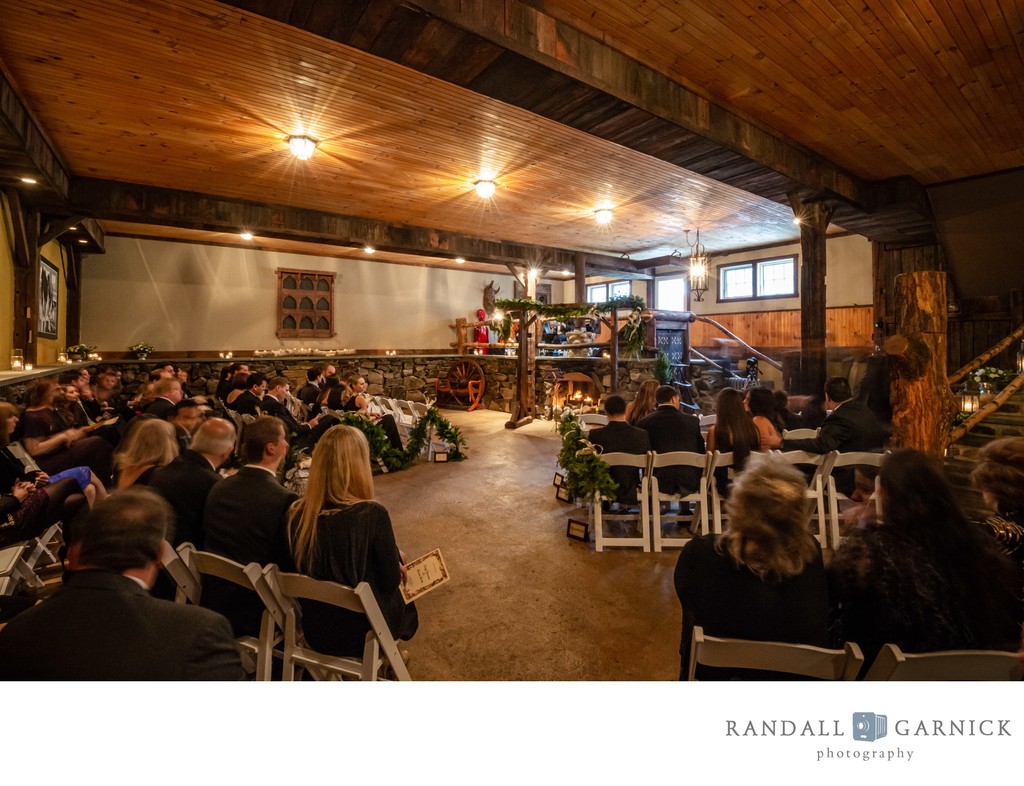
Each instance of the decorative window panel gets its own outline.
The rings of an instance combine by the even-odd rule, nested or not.
[[[276,335],[281,338],[330,338],[334,336],[334,273],[318,271],[278,269],[277,322]]]

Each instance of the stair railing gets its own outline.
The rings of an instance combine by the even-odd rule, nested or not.
[[[999,342],[962,367],[947,378],[948,384],[953,385],[959,382],[972,372],[980,368],[989,360],[1005,350],[1011,343],[1024,337],[1024,324],[1023,324]]]
[[[948,444],[953,444],[995,412],[1018,390],[1024,385],[1024,370],[1020,370],[1018,376],[1013,380],[998,394],[959,425],[951,429]],[[1024,323],[1002,340],[947,377],[948,384],[952,386],[963,380],[971,373],[982,367],[985,363],[1005,350],[1014,342],[1024,337]]]
[[[742,339],[715,320],[704,316],[697,316],[695,321],[701,321],[709,324],[716,328],[730,338],[736,341],[750,354],[767,363],[774,368],[781,371],[782,369],[782,364],[757,350],[751,346]],[[703,359],[708,360],[701,355]]]

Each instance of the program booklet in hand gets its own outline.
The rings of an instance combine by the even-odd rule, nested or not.
[[[408,575],[406,583],[400,586],[402,594],[407,604],[439,586],[449,581],[450,578],[439,548],[428,553],[406,564]]]

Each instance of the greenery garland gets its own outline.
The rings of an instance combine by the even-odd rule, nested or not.
[[[671,384],[672,380],[671,364],[665,351],[659,350],[652,369],[652,376],[663,385]]]
[[[425,414],[418,419],[403,450],[392,447],[383,428],[376,422],[356,412],[338,412],[333,414],[344,424],[357,428],[362,431],[368,440],[371,459],[380,459],[389,472],[407,468],[419,455],[427,444],[428,427],[432,426],[438,439],[449,445],[448,460],[453,462],[464,461],[467,457],[463,451],[467,446],[460,429],[454,426],[440,414],[436,407],[430,407]]]
[[[508,320],[507,312],[514,311],[530,311],[535,313],[541,318],[562,321],[576,318],[592,316],[596,314],[606,314],[618,309],[631,308],[634,312],[638,310],[642,311],[646,306],[643,297],[631,295],[616,297],[599,304],[589,304],[582,306],[570,306],[562,304],[546,304],[537,300],[525,298],[501,299],[496,301],[496,307],[505,312]]]
[[[591,499],[596,492],[607,499],[614,499],[618,485],[611,477],[608,466],[597,453],[586,450],[586,443],[578,417],[573,412],[565,412],[558,424],[557,429],[562,438],[562,446],[559,453],[558,463],[566,472],[564,488],[571,499]]]

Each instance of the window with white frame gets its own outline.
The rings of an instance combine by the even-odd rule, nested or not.
[[[797,296],[797,256],[787,256],[718,266],[719,292],[718,301],[766,299]]]
[[[587,302],[592,303],[603,303],[613,298],[620,297],[629,297],[632,293],[631,283],[628,281],[620,281],[599,284],[587,285]]]
[[[675,311],[685,311],[688,286],[686,277],[680,276],[671,278],[657,279],[655,291],[655,307],[660,310]]]

